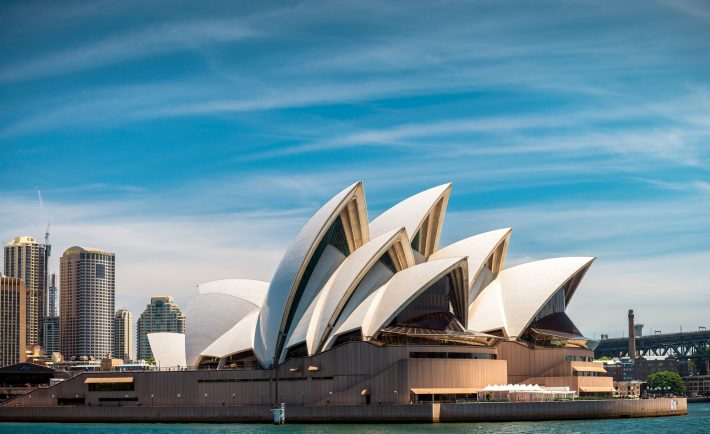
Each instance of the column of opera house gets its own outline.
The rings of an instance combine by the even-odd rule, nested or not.
[[[269,282],[242,278],[214,281],[198,285],[188,302],[186,333],[152,333],[148,335],[156,371],[88,372],[12,401],[13,405],[229,405],[287,403],[313,405],[442,402],[452,402],[501,398],[501,392],[515,392],[518,399],[533,399],[542,390],[557,396],[612,394],[614,385],[601,364],[592,361],[595,342],[585,337],[565,312],[594,257],[560,257],[505,267],[511,228],[495,229],[440,247],[440,240],[452,184],[436,186],[403,200],[372,219],[368,214],[363,183],[357,182],[336,194],[312,215],[291,243]]]

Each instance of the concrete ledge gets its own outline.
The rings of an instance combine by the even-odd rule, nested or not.
[[[286,405],[286,421],[294,423],[329,423],[333,422],[354,423],[372,422],[393,423],[418,423],[484,421],[515,421],[672,416],[687,415],[687,402],[685,398],[665,398],[645,400],[610,400],[531,403],[420,404],[414,405],[350,405],[314,406]],[[106,422],[121,423],[150,422],[171,423],[214,422],[270,423],[272,418],[269,406],[254,405],[250,406],[156,407],[90,407],[86,406],[40,407],[0,407],[0,421],[45,422]],[[672,400],[676,401],[676,410],[671,410]]]
[[[686,398],[663,398],[659,399],[629,400],[581,400],[577,401],[502,403],[450,404],[441,404],[440,417],[442,422],[487,421],[517,421],[582,419],[632,418],[687,415],[687,403]],[[675,400],[675,409],[672,407]]]

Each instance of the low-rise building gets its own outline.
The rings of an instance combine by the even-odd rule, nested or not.
[[[632,380],[634,381],[614,381],[614,387],[616,390],[618,395],[623,396],[632,396],[639,397],[645,394],[646,387],[647,383],[643,381]]]
[[[679,363],[677,359],[673,358],[655,359],[639,358],[635,360],[634,366],[635,374],[635,379],[643,381],[647,379],[649,375],[663,371],[679,372]]]
[[[692,376],[682,377],[684,383],[685,383],[687,395],[691,397],[700,396],[710,396],[710,375],[701,375],[697,376]]]
[[[635,379],[634,363],[632,359],[628,357],[623,357],[605,361],[604,362],[604,367],[610,376],[612,376],[615,382],[626,381],[631,381]]]

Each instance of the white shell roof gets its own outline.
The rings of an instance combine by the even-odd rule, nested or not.
[[[370,294],[367,298],[357,306],[349,316],[341,323],[337,327],[329,336],[323,348],[325,350],[329,349],[334,342],[337,336],[347,332],[355,330],[362,327],[365,318],[371,306],[378,303],[384,293],[386,288],[386,283]]]
[[[457,257],[467,257],[469,274],[468,288],[470,288],[484,264],[500,243],[509,238],[512,231],[512,228],[505,228],[484,233],[469,237],[456,242],[439,249],[430,256],[430,260]],[[501,270],[494,270],[493,271],[498,272]]]
[[[384,286],[384,290],[371,305],[362,323],[362,332],[363,336],[373,337],[412,301],[431,285],[457,267],[467,267],[465,258],[448,258],[440,260],[431,261],[410,267],[395,274]]]
[[[372,237],[376,237],[394,229],[404,227],[410,240],[414,237],[416,233],[423,221],[440,198],[449,192],[451,188],[451,183],[447,183],[429,189],[414,195],[400,202],[384,212],[376,218],[370,224],[370,233]]]
[[[255,310],[246,315],[240,320],[229,330],[217,339],[202,352],[201,356],[217,357],[222,358],[237,353],[253,349],[257,322],[259,311]]]
[[[309,354],[315,354],[327,336],[328,328],[334,326],[336,320],[349,300],[353,292],[366,274],[382,255],[386,253],[390,247],[398,241],[403,244],[407,265],[411,267],[414,263],[405,230],[401,228],[387,232],[369,241],[346,258],[340,266],[332,275],[321,291],[322,295],[315,304],[314,310],[310,322],[306,338]]]
[[[186,362],[185,345],[185,334],[179,333],[160,332],[156,333],[148,333],[147,335],[155,363],[161,368],[166,368],[183,367],[187,366]]]
[[[323,298],[324,293],[321,291],[316,297],[314,301],[308,306],[291,334],[288,338],[285,348],[288,348],[300,343],[306,342],[309,325],[311,324],[314,313],[319,303]]]
[[[357,182],[343,190],[332,198],[315,213],[303,227],[285,253],[275,273],[259,317],[257,331],[254,348],[255,354],[262,364],[266,366],[271,366],[277,349],[279,335],[290,310],[297,307],[291,305],[305,268],[312,256],[316,247],[332,223],[338,216],[343,207],[354,197],[362,202],[361,207],[364,214],[363,223],[367,220],[364,198],[364,190],[361,182]],[[361,227],[363,242],[369,241],[368,224],[362,224]]]
[[[507,322],[504,308],[501,281],[500,279],[496,279],[485,287],[474,301],[469,305],[468,314],[468,329],[476,331],[489,331],[501,329],[507,336]]]
[[[245,279],[226,279],[203,283],[197,286],[199,294],[218,293],[240,298],[254,305],[259,308],[263,306],[269,286],[269,282],[259,280]]]
[[[241,319],[249,313],[260,310],[256,305],[241,298],[223,293],[217,292],[210,292],[199,294],[188,299],[186,314],[187,319],[186,326],[186,357],[188,366],[195,366],[201,353],[211,344],[235,325]]]
[[[518,338],[523,333],[537,313],[554,294],[562,286],[580,272],[584,272],[596,258],[590,257],[565,257],[538,261],[522,264],[502,271],[494,281],[486,287],[472,304],[469,310],[469,329],[473,330],[488,331],[501,328],[509,339]]]
[[[330,335],[323,349],[329,349],[338,335],[361,328],[363,336],[371,337],[375,334],[390,321],[412,301],[431,285],[457,267],[467,267],[465,258],[448,258],[440,260],[427,262],[410,267],[397,273],[386,283],[367,297]]]

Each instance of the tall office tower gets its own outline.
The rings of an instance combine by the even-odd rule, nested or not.
[[[126,309],[119,309],[114,316],[113,335],[113,347],[112,354],[114,358],[120,358],[125,361],[134,360],[133,341],[133,316],[131,312]]]
[[[43,327],[43,345],[45,354],[50,355],[54,353],[60,352],[60,316],[48,316],[44,318]]]
[[[23,280],[27,289],[26,306],[26,345],[42,345],[42,324],[45,314],[45,301],[47,281],[47,260],[48,250],[46,246],[38,243],[33,236],[21,236],[13,239],[4,249],[5,257],[4,264],[5,274],[10,277],[15,277]]]
[[[82,356],[102,358],[110,354],[112,349],[113,325],[115,298],[115,254],[100,250],[75,246],[66,250],[60,259],[60,351],[65,358]]]
[[[138,359],[146,360],[152,358],[152,353],[147,335],[148,333],[165,332],[185,333],[186,318],[170,296],[151,297],[150,302],[140,317],[137,324]]]
[[[59,343],[60,341],[60,320],[57,314],[57,296],[56,273],[51,273],[47,294],[47,315],[44,319],[43,324],[43,344],[45,353],[49,355],[60,351]]]
[[[27,291],[24,282],[20,279],[0,275],[0,367],[20,362],[26,361],[26,314],[27,302],[26,304]]]
[[[57,295],[58,289],[56,285],[56,274],[52,272],[50,278],[47,295],[47,317],[57,316]]]

